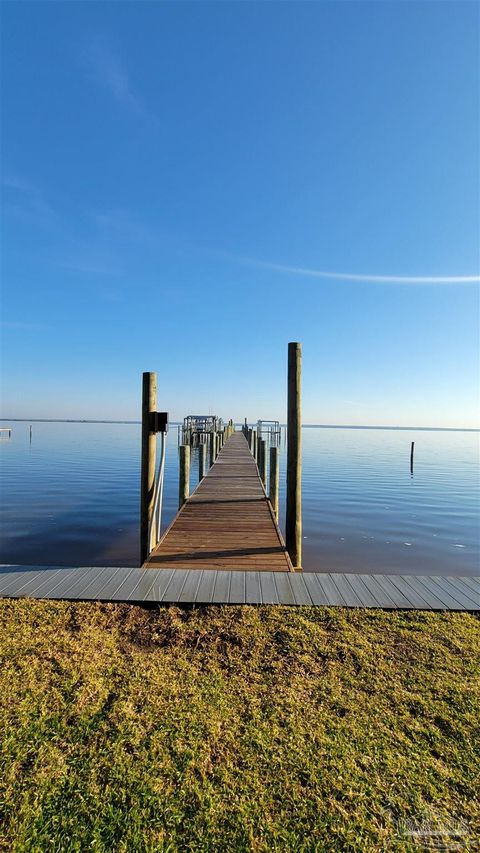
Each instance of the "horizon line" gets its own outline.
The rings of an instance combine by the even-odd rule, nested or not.
[[[302,428],[358,429],[399,430],[442,431],[457,431],[480,432],[480,427],[462,427],[403,425],[355,424],[345,424],[303,423]],[[140,425],[143,421],[136,419],[117,419],[85,418],[12,418],[0,417],[0,422],[7,421],[18,423],[65,423],[130,424]],[[168,423],[174,426],[181,425],[183,420],[173,420]],[[286,422],[280,422],[281,427],[287,427]],[[234,423],[241,425],[244,422],[239,420]],[[252,425],[258,422],[252,421]]]

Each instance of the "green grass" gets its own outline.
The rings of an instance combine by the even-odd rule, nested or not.
[[[464,850],[473,850],[480,833],[479,813],[475,801],[478,764],[474,726],[478,722],[480,634],[473,614],[396,613],[319,608],[249,607],[147,610],[128,605],[0,600],[0,686],[2,850],[17,851],[287,851],[373,851],[423,849],[402,833],[399,820],[436,821],[447,826],[457,819],[469,828]]]

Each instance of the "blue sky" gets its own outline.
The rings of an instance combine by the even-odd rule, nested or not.
[[[141,371],[158,370],[159,406],[176,418],[198,411],[242,418],[285,418],[286,354],[289,339],[304,343],[304,422],[473,427],[478,419],[479,322],[479,6],[469,2],[384,2],[2,3],[2,376],[4,417],[139,417]]]

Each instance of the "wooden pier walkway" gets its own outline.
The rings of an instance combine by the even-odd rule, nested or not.
[[[235,432],[227,440],[211,468],[179,512],[145,563],[145,568],[170,568],[196,570],[209,569],[233,571],[289,572],[292,567],[283,539],[261,481],[256,464],[243,433]]]

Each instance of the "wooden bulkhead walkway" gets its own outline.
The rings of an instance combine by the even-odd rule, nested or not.
[[[127,568],[123,567],[77,567],[0,565],[0,597],[37,599],[124,602],[135,604],[190,605],[225,604],[316,606],[451,611],[480,611],[480,577],[369,575],[335,573],[238,571]]]
[[[214,463],[180,511],[144,564],[145,568],[208,569],[239,571],[261,571],[288,572],[293,570],[283,539],[261,481],[256,464],[243,433],[235,432],[227,440]]]

